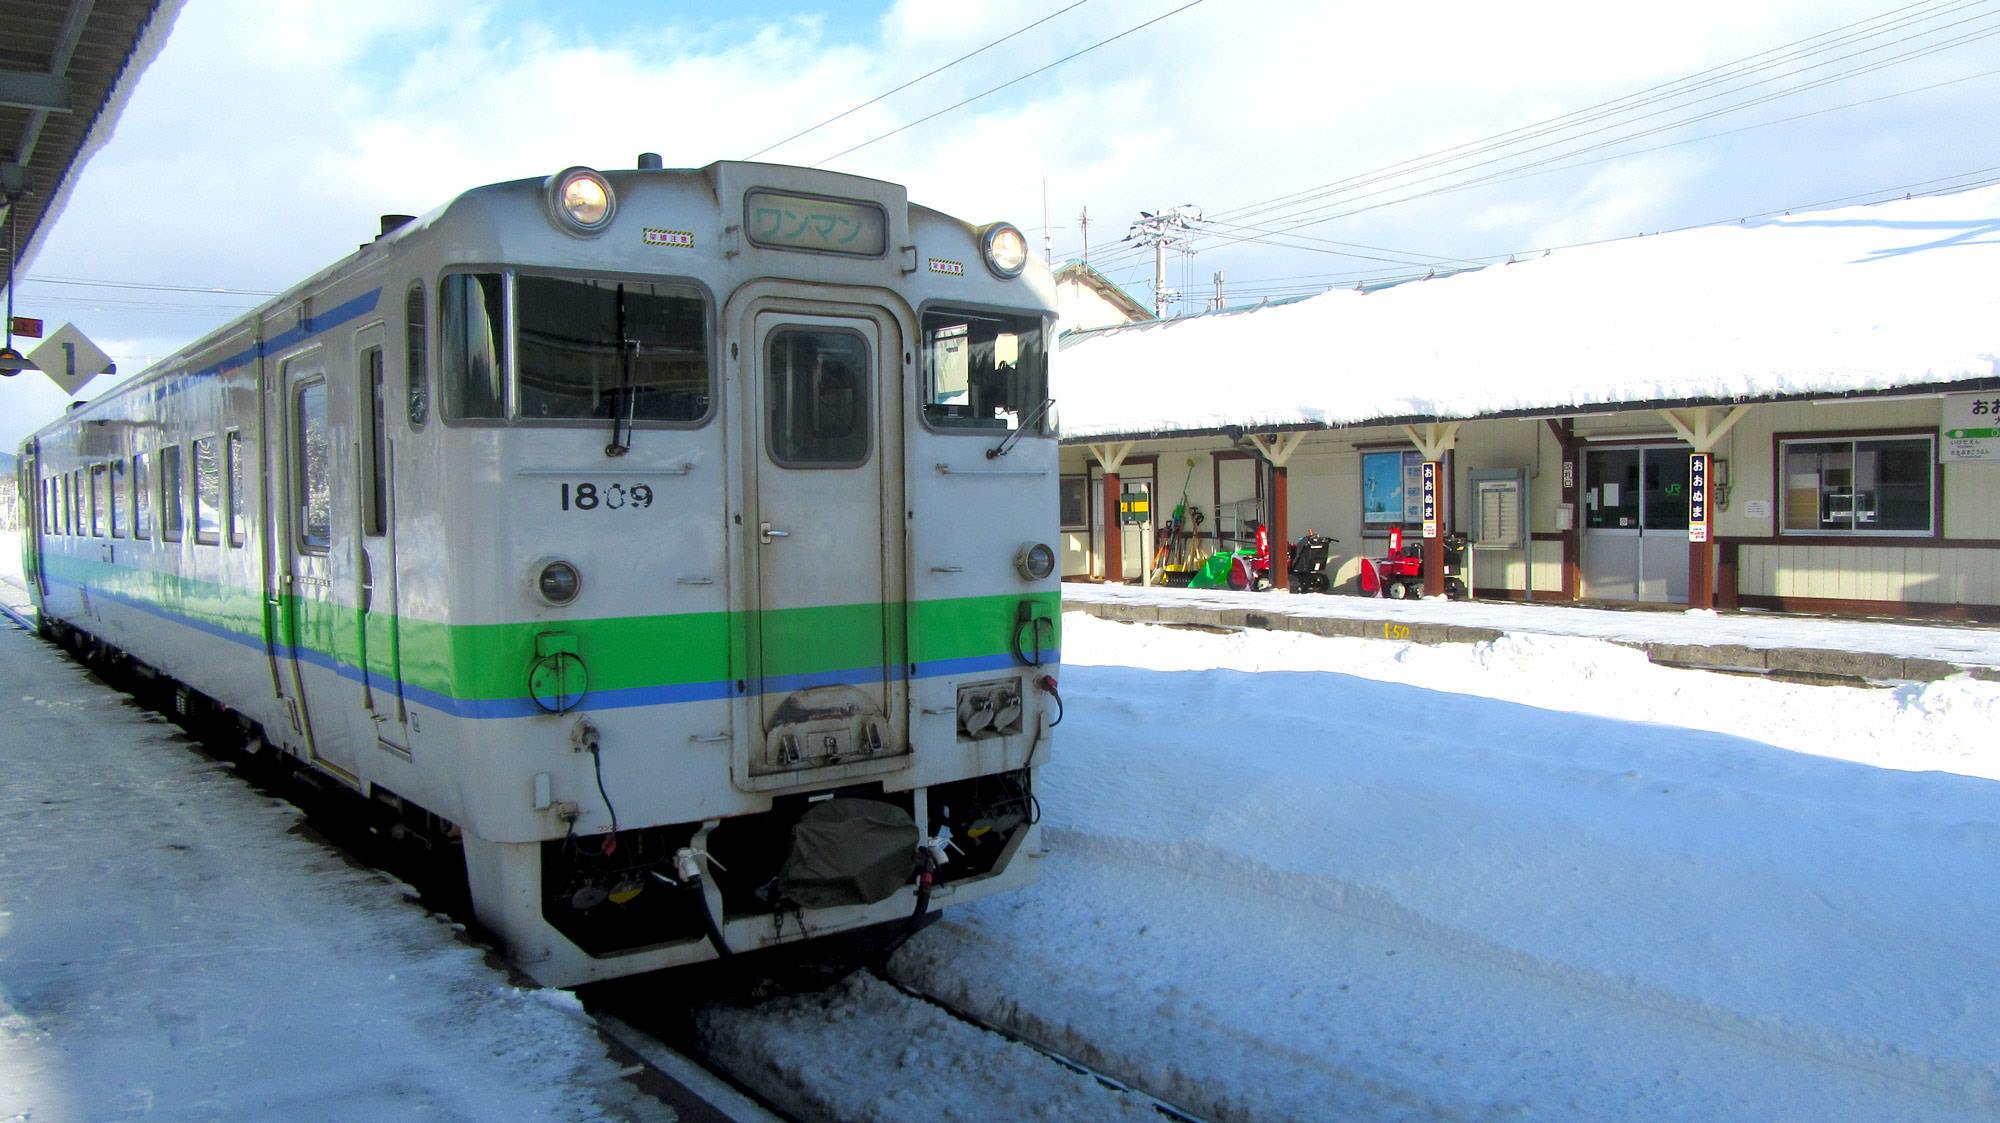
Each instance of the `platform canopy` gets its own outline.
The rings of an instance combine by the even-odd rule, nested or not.
[[[59,214],[75,176],[91,152],[109,140],[119,108],[162,42],[183,0],[0,0],[0,217],[13,207],[22,269]],[[4,277],[10,250],[4,223],[0,221],[0,279]]]
[[[1511,263],[1370,291],[1339,290],[1289,304],[1076,334],[1059,355],[1054,377],[1064,439],[1079,440],[1347,426],[1990,387],[2000,380],[2000,186],[1952,194],[1746,221],[1548,252]]]

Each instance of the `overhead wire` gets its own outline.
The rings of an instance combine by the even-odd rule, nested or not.
[[[821,159],[810,166],[815,168],[896,135],[1050,70],[1201,4],[1206,0],[1190,0],[1181,6],[1090,45],[1038,68],[913,121]]]
[[[1798,40],[1540,121],[1410,158],[1307,189],[1218,212],[1215,217],[1233,218],[1289,206],[1318,197],[1329,190],[1376,182],[1383,177],[1422,170],[1493,151],[1705,89],[1852,44],[1860,40],[1897,31],[1970,8],[1990,5],[1993,0],[1924,0]],[[1934,28],[1875,49],[1944,29]],[[1855,29],[1886,20],[1890,22],[1859,32]],[[1933,9],[1925,14],[1907,14],[1925,8]],[[1809,49],[1798,49],[1825,39]]]
[[[1928,44],[1886,59],[1879,59],[1829,75],[1824,75],[1809,82],[1786,90],[1764,94],[1729,105],[1711,109],[1674,121],[1652,126],[1637,132],[1611,138],[1550,156],[1535,162],[1502,169],[1474,178],[1421,191],[1415,191],[1385,202],[1328,213],[1331,208],[1400,191],[1407,191],[1422,184],[1463,174],[1476,168],[1512,160],[1561,144],[1578,141],[1595,134],[1630,125],[1664,113],[1744,92],[1778,79],[1768,78],[1709,95],[1623,121],[1618,124],[1604,126],[1558,141],[1552,141],[1503,156],[1499,156],[1376,191],[1353,195],[1354,189],[1376,183],[1386,178],[1395,178],[1394,169],[1406,169],[1410,173],[1427,168],[1462,162],[1472,156],[1503,149],[1522,140],[1535,139],[1557,130],[1543,129],[1533,133],[1534,125],[1496,135],[1505,137],[1526,133],[1515,141],[1489,145],[1463,152],[1458,156],[1440,159],[1434,157],[1468,149],[1469,145],[1456,146],[1425,157],[1414,157],[1371,173],[1363,173],[1317,188],[1291,193],[1277,199],[1302,202],[1308,199],[1322,199],[1329,195],[1346,194],[1353,197],[1338,202],[1324,203],[1278,216],[1258,224],[1237,223],[1239,229],[1247,227],[1260,233],[1220,237],[1219,244],[1224,245],[1245,241],[1268,241],[1273,235],[1290,234],[1296,237],[1305,237],[1295,232],[1303,228],[1320,224],[1367,210],[1497,181],[1504,179],[1521,178],[1523,173],[1554,162],[1569,161],[1576,166],[1582,166],[1575,158],[1585,154],[1626,143],[1665,131],[1752,107],[1828,85],[1887,67],[2000,34],[2000,28],[1990,27],[1964,33],[1946,42]],[[1942,28],[1933,28],[1921,33],[1875,46],[1843,56],[1796,69],[1791,74],[1799,74],[1849,60],[1972,22],[1981,17],[1974,17],[1957,21]],[[1900,91],[1896,93],[1849,103],[1843,107],[1831,107],[1784,119],[1785,121],[1801,119],[1823,112],[1831,112],[1917,91]],[[1224,220],[1233,215],[1243,215],[1269,210],[1271,201],[1264,203],[1229,209],[1217,213]],[[1962,10],[1970,6],[1989,4],[1992,0],[1960,0],[1960,2],[1931,13],[1929,18]],[[1723,67],[1713,68],[1681,80],[1650,89],[1659,89],[1686,85],[1692,79],[1722,71],[1737,64],[1727,64]],[[1799,43],[1809,43],[1861,25],[1854,24],[1799,41]],[[1844,39],[1815,49],[1822,50],[1851,43],[1857,37],[1851,35]],[[1749,56],[1739,62],[1759,59],[1785,48],[1778,48]],[[1120,254],[1115,250],[1104,256],[1104,264],[1108,265],[1116,262]],[[1975,76],[1967,77],[1934,84],[1923,89],[1936,88]],[[1631,100],[1634,95],[1598,104],[1603,106]],[[1909,9],[1905,8],[1873,18],[1878,21]],[[1573,112],[1549,121],[1560,121],[1579,116]],[[1759,69],[1769,69],[1767,65],[1738,73],[1754,73]],[[1727,130],[1712,135],[1726,135],[1737,130]],[[1677,92],[1684,93],[1700,87],[1694,86]],[[1290,222],[1281,228],[1273,223]],[[1905,17],[1903,22],[1906,26],[1912,17]],[[1627,108],[1635,108],[1644,102],[1639,102]],[[1877,28],[1872,34],[1881,32],[1884,28]],[[1630,153],[1625,155],[1637,155],[1641,153]],[[1294,246],[1290,248],[1312,248]],[[1864,24],[1872,21],[1860,21]]]
[[[904,83],[892,89],[752,153],[743,159],[753,160],[762,155],[880,102],[917,84],[1081,6],[1090,0],[1075,0],[1068,5]]]

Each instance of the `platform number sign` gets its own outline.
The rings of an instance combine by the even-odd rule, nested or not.
[[[1437,538],[1439,534],[1437,511],[1437,484],[1439,461],[1423,461],[1421,469],[1421,504],[1422,536],[1427,539]]]
[[[1688,540],[1692,543],[1704,543],[1709,541],[1709,506],[1708,502],[1710,457],[1708,453],[1696,452],[1690,455],[1688,493]]]

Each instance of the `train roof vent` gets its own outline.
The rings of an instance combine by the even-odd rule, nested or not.
[[[660,154],[652,152],[641,152],[637,159],[637,166],[639,170],[661,170],[663,166],[663,160]]]
[[[415,216],[399,214],[386,214],[380,216],[380,229],[377,240],[394,232],[414,220]]]

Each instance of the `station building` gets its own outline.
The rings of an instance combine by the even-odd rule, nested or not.
[[[1067,333],[1055,376],[1062,426],[1063,573],[1073,580],[1148,581],[1163,528],[1182,503],[1199,512],[1198,550],[1249,541],[1255,522],[1269,525],[1275,553],[1310,528],[1333,538],[1335,590],[1355,588],[1361,556],[1382,557],[1392,528],[1425,547],[1428,589],[1441,590],[1445,535],[1468,536],[1461,575],[1478,597],[2000,620],[2000,187],[1756,220],[1586,246],[1371,291],[1335,291],[1289,304]]]

